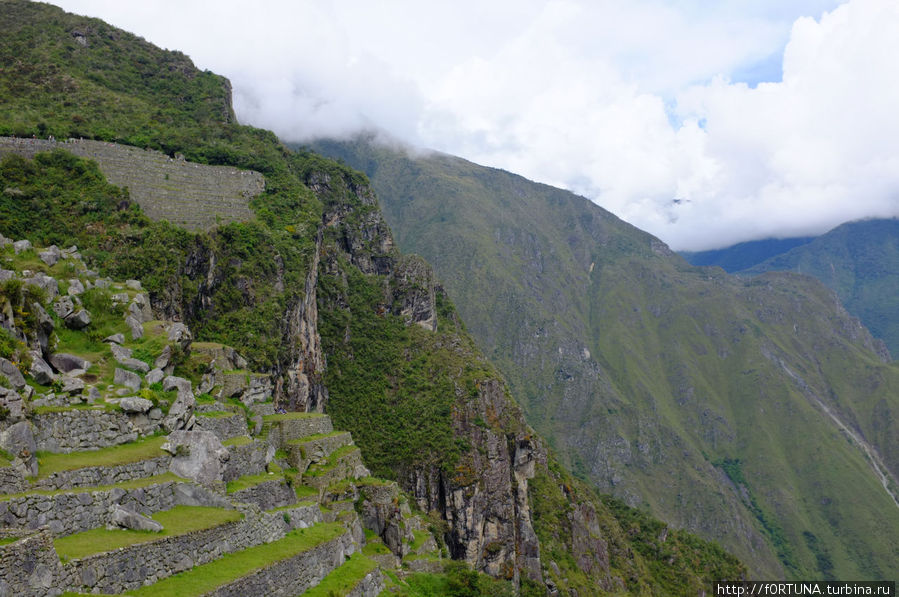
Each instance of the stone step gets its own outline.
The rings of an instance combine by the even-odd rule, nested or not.
[[[105,526],[109,519],[111,507],[117,504],[142,514],[148,515],[180,505],[226,506],[230,504],[224,497],[169,473],[161,475],[104,486],[51,491],[35,490],[20,494],[0,496],[0,527],[35,529],[46,525],[57,536],[64,536]]]
[[[333,431],[334,432],[312,435],[284,443],[283,448],[287,453],[287,460],[291,467],[301,472],[305,471],[311,464],[325,461],[329,455],[341,448],[353,445],[352,437],[349,432]]]
[[[263,429],[262,436],[272,445],[280,449],[288,442],[312,435],[332,433],[333,429],[330,417],[326,415],[315,413],[288,413],[263,416]]]
[[[384,579],[378,563],[360,553],[355,553],[346,562],[326,576],[321,583],[302,594],[305,597],[377,597],[385,588]]]
[[[190,597],[198,596],[233,597],[250,595],[295,596],[318,584],[333,570],[343,564],[347,557],[357,551],[357,546],[350,532],[340,523],[323,523],[304,529],[297,529],[275,541],[227,554],[209,563],[197,566],[182,573],[134,590],[128,593],[138,597],[144,595]]]
[[[370,473],[363,463],[360,449],[355,446],[344,446],[331,454],[325,461],[312,464],[302,475],[302,483],[322,490],[331,484],[346,479],[355,479],[368,476]]]
[[[58,490],[111,485],[159,475],[168,472],[172,456],[160,449],[165,440],[164,436],[146,438],[138,441],[90,451],[45,454],[38,458],[38,476],[30,479],[27,488],[22,491],[37,490]]]
[[[209,431],[213,433],[222,441],[247,434],[248,430],[245,414],[241,413],[222,410],[196,413],[194,429]]]
[[[227,488],[229,499],[235,502],[256,504],[261,510],[269,510],[295,504],[298,500],[293,488],[282,475],[278,475],[266,473],[261,473],[254,475],[247,475],[229,482]]]

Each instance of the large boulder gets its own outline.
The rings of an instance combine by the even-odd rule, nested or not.
[[[32,277],[23,280],[28,284],[29,284],[39,287],[45,292],[47,299],[51,299],[57,296],[58,292],[58,281],[54,278],[42,272],[39,272]]]
[[[18,254],[24,251],[32,249],[32,243],[27,240],[21,240],[13,242],[14,252]]]
[[[71,297],[67,296],[61,296],[53,303],[53,310],[59,318],[64,319],[72,314],[75,309],[75,305]]]
[[[30,373],[35,382],[42,385],[50,385],[56,377],[53,371],[49,364],[37,353],[33,352],[31,355],[32,361],[31,359]]]
[[[3,414],[6,422],[17,421],[22,421],[25,417],[25,401],[24,397],[14,390],[0,386],[0,414]]]
[[[171,342],[176,342],[181,346],[182,350],[186,352],[189,348],[192,341],[192,334],[186,325],[180,322],[176,322],[171,325],[168,334],[168,340]]]
[[[20,470],[25,476],[34,476],[38,474],[38,464],[36,454],[37,448],[31,425],[28,421],[19,421],[0,433],[0,447],[13,455],[13,466]]]
[[[17,390],[20,390],[25,387],[26,382],[24,377],[16,365],[4,358],[0,358],[0,374],[8,379],[13,388]]]
[[[85,291],[85,287],[79,279],[70,279],[68,288],[66,293],[70,296],[82,295]]]
[[[163,390],[168,391],[177,390],[177,397],[174,403],[170,406],[169,411],[163,422],[163,428],[168,431],[188,429],[193,426],[194,420],[193,414],[195,403],[195,398],[192,391],[192,386],[190,381],[179,377],[169,376],[163,379]]]
[[[39,258],[45,263],[51,267],[56,264],[61,257],[61,252],[56,245],[52,245],[44,250],[38,253]]]
[[[91,324],[92,319],[89,311],[80,307],[79,309],[69,315],[64,319],[66,326],[72,329],[79,330],[84,328]]]
[[[153,402],[147,399],[134,396],[122,398],[118,403],[121,409],[127,413],[137,413],[141,414],[149,412],[153,407]]]
[[[116,368],[114,374],[114,383],[117,385],[123,385],[135,391],[139,389],[141,385],[141,380],[140,376],[130,371],[119,368]]]
[[[55,326],[53,320],[40,303],[34,301],[32,304],[32,310],[37,319],[37,338],[40,349],[43,354],[48,354],[50,349],[50,339]]]
[[[111,530],[119,528],[143,531],[160,532],[163,530],[163,525],[139,513],[124,507],[118,504],[114,504],[111,509],[107,528]]]
[[[223,446],[219,438],[213,432],[193,430],[189,431],[178,430],[171,433],[162,448],[167,451],[173,456],[170,467],[172,473],[204,485],[220,484],[223,480],[226,464],[230,457],[228,450]]]
[[[150,371],[150,367],[144,362],[138,359],[132,358],[132,350],[118,345],[114,343],[110,343],[109,346],[116,361],[123,366],[142,373],[147,373]]]
[[[132,338],[132,339],[136,340],[142,338],[144,333],[143,327],[140,321],[129,314],[125,319],[126,324],[129,328]]]
[[[65,353],[55,353],[49,357],[50,364],[59,372],[68,373],[77,370],[86,370],[91,366],[91,362],[78,356]]]

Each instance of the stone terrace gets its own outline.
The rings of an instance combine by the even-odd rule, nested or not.
[[[149,217],[156,220],[165,220],[191,230],[203,230],[233,221],[252,220],[253,214],[249,207],[249,201],[264,190],[264,178],[259,172],[223,166],[208,166],[170,157],[160,152],[107,142],[84,140],[54,141],[50,140],[0,137],[0,157],[9,153],[16,153],[30,158],[39,152],[63,149],[81,157],[90,158],[97,162],[111,184],[128,188],[131,196]]]

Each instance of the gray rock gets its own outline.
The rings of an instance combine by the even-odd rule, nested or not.
[[[28,276],[23,280],[27,283],[39,287],[44,291],[48,299],[52,299],[58,295],[58,283],[56,279],[41,272],[39,272],[33,276]]]
[[[85,292],[85,288],[81,281],[77,279],[70,279],[68,288],[66,293],[70,296],[80,295]]]
[[[115,504],[111,509],[108,528],[112,529],[117,528],[122,528],[142,531],[161,532],[164,526],[153,520],[134,511],[124,507],[119,504]]]
[[[175,342],[179,343],[182,349],[186,351],[192,341],[192,334],[185,324],[179,322],[175,322],[170,327],[168,335],[168,340],[171,342]]]
[[[180,429],[185,429],[191,427],[191,422],[193,418],[193,412],[195,404],[195,398],[192,392],[190,381],[179,377],[170,376],[163,379],[163,387],[164,391],[169,391],[177,389],[178,393],[177,397],[174,403],[170,406],[168,414],[163,422],[163,428],[169,432]]]
[[[10,411],[6,417],[6,422],[11,422],[20,421],[25,418],[25,406],[24,397],[16,391],[0,386],[0,406]]]
[[[86,386],[85,382],[81,379],[72,377],[64,377],[60,392],[72,396],[81,394]]]
[[[150,385],[161,382],[164,378],[165,374],[160,368],[155,368],[148,372],[145,378],[146,384]]]
[[[184,393],[192,394],[192,385],[190,380],[175,376],[166,376],[163,381],[163,391],[169,392],[167,391],[177,390],[179,394]]]
[[[120,345],[124,344],[125,340],[124,334],[120,333],[117,333],[107,337],[102,342],[110,343],[114,343]]]
[[[53,371],[49,364],[39,355],[33,352],[32,356],[32,361],[30,369],[30,373],[36,383],[43,385],[50,385],[55,378]]]
[[[141,320],[144,322],[151,321],[154,319],[150,301],[148,295],[142,293],[135,296],[132,301],[132,305],[134,305],[140,310],[141,316]]]
[[[119,405],[122,410],[129,413],[148,413],[153,407],[152,401],[142,398],[133,396],[123,398],[119,401]]]
[[[49,362],[58,372],[69,373],[76,370],[86,370],[90,368],[91,362],[78,356],[65,353],[55,353],[49,357]]]
[[[0,282],[4,282],[11,279],[15,279],[16,275],[14,271],[10,270],[0,269]]]
[[[113,303],[117,305],[119,304],[123,304],[127,303],[130,299],[129,293],[117,293],[112,295],[111,299]]]
[[[138,359],[132,358],[126,358],[118,361],[122,366],[138,372],[146,374],[150,371],[150,367],[145,362]]]
[[[14,459],[18,460],[29,476],[37,475],[38,471],[38,463],[35,454],[37,449],[31,424],[26,421],[22,421],[12,425],[4,431],[0,432],[0,447],[13,455]]]
[[[56,300],[53,305],[53,310],[59,318],[64,319],[73,313],[75,309],[75,306],[72,300],[69,296],[63,296]]]
[[[78,247],[75,245],[73,245],[68,248],[60,250],[65,257],[71,257],[75,256],[78,252]]]
[[[24,251],[32,249],[32,243],[27,240],[20,240],[13,243],[14,251],[17,254]]]
[[[222,482],[226,463],[230,456],[227,450],[216,435],[208,431],[183,431],[179,430],[171,432],[162,448],[173,455],[170,467],[170,471],[177,475],[190,479],[201,484],[208,485]]]
[[[111,344],[110,349],[113,355],[116,360],[131,358],[133,353],[131,349],[126,347],[120,346],[115,344]]]
[[[117,385],[123,385],[130,388],[134,391],[137,391],[141,385],[141,380],[140,376],[132,372],[120,368],[116,368],[114,374],[114,383]]]
[[[161,354],[157,358],[154,362],[154,367],[160,369],[165,369],[169,365],[171,361],[172,349],[171,345],[166,345],[163,349]]]
[[[61,256],[61,253],[59,249],[56,245],[52,245],[43,251],[38,254],[41,260],[49,266],[51,267],[57,263]]]
[[[99,389],[95,386],[90,386],[88,390],[87,396],[88,402],[93,402],[96,400],[102,398]]]
[[[6,237],[1,233],[0,234],[0,248],[2,248],[14,242],[10,239]]]
[[[161,420],[164,414],[160,408],[153,408],[149,411],[148,416],[151,421],[157,421]]]
[[[67,327],[78,330],[87,327],[91,322],[91,316],[88,310],[82,308],[66,317],[65,318],[65,323]]]
[[[128,326],[132,336],[132,339],[136,340],[142,338],[144,333],[143,327],[139,321],[130,315],[126,317],[125,321]]]
[[[20,390],[26,386],[26,382],[24,377],[17,367],[10,361],[4,358],[0,358],[0,374],[7,378],[15,390]]]
[[[111,280],[108,278],[99,278],[101,279],[97,279],[94,283],[97,288],[101,288],[103,289],[108,288],[111,284]]]
[[[125,282],[127,288],[138,291],[142,290],[141,282],[138,280],[130,279]]]
[[[32,303],[32,310],[36,316],[38,321],[37,332],[38,342],[43,353],[48,354],[50,347],[50,338],[55,326],[53,320],[46,311],[37,301]]]

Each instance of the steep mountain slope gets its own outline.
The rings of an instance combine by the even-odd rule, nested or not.
[[[185,56],[161,50],[101,22],[68,15],[48,5],[9,1],[2,3],[0,54],[13,67],[0,76],[0,131],[25,135],[81,136],[159,149],[197,164],[204,162],[254,170],[264,176],[265,190],[248,202],[253,217],[244,221],[228,211],[230,223],[188,231],[167,222],[147,218],[125,189],[108,184],[101,166],[66,151],[64,143],[53,152],[5,156],[0,163],[0,233],[41,244],[78,245],[88,265],[101,275],[142,279],[155,315],[189,323],[198,340],[227,342],[246,356],[252,371],[266,373],[277,405],[299,411],[325,411],[356,435],[363,457],[379,474],[396,479],[431,520],[448,554],[533,595],[544,595],[549,587],[590,595],[604,589],[658,595],[708,590],[712,579],[744,576],[742,564],[719,548],[611,500],[602,500],[563,471],[523,420],[500,376],[474,345],[427,263],[398,253],[365,175],[310,153],[290,153],[269,133],[233,123],[227,80],[197,71]],[[129,150],[136,171],[159,159]],[[4,341],[3,349],[18,361],[20,348]],[[185,189],[185,209],[197,194]]]
[[[762,261],[742,268],[741,274],[755,275],[766,271],[792,271],[816,277],[836,292],[849,312],[860,318],[876,337],[884,341],[893,355],[899,354],[899,219],[873,219],[843,224],[808,243]]]
[[[667,521],[717,539],[749,564],[754,575],[770,577],[885,577],[899,566],[899,508],[896,503],[899,450],[896,444],[899,370],[865,328],[847,314],[831,292],[808,277],[769,274],[744,281],[716,269],[693,268],[658,241],[582,198],[499,171],[440,154],[413,156],[360,139],[349,142],[317,142],[314,148],[368,173],[401,248],[424,255],[432,264],[480,345],[506,376],[529,421],[553,445],[577,475],[636,504],[643,503]]]

